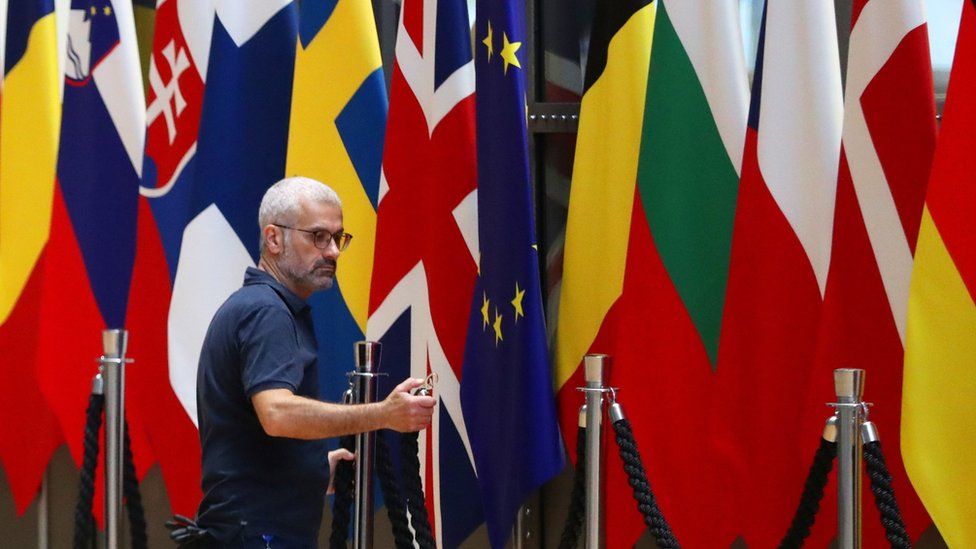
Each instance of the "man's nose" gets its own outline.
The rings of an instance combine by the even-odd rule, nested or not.
[[[327,246],[321,250],[323,257],[333,259],[333,260],[337,259],[340,254],[340,251],[336,242],[334,238],[329,240]]]

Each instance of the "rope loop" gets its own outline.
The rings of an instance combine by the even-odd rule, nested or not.
[[[779,549],[797,549],[801,547],[809,535],[818,513],[830,472],[837,454],[837,442],[822,438],[805,482],[803,491],[797,509],[787,532],[779,545]]]
[[[95,473],[99,452],[99,432],[101,428],[104,405],[104,395],[93,393],[89,396],[89,401],[86,413],[86,419],[83,443],[84,449],[78,498],[75,510],[75,527],[73,541],[73,549],[86,549],[95,546],[96,539],[95,532],[95,523],[92,511],[95,487]]]
[[[336,465],[334,486],[335,490],[333,505],[332,528],[329,543],[331,549],[345,549],[347,540],[349,536],[349,528],[355,476],[355,466],[353,461],[340,460]],[[355,436],[342,436],[340,440],[340,446],[350,451],[355,448]]]
[[[586,467],[585,454],[585,427],[579,427],[577,432],[576,461],[570,505],[566,522],[560,540],[559,549],[573,549],[577,546],[582,531],[585,506],[585,471]]]
[[[883,454],[880,441],[876,440],[863,444],[864,459],[876,505],[881,515],[881,522],[885,529],[887,538],[892,548],[903,549],[911,549],[911,542],[903,521],[900,512],[891,483],[892,479]]]
[[[377,470],[387,512],[391,522],[395,541],[397,549],[413,549],[413,535],[410,530],[405,506],[396,479],[389,448],[384,432],[379,432],[376,439],[377,446],[376,459]]]
[[[612,423],[615,432],[620,456],[623,462],[639,510],[644,517],[644,521],[654,536],[658,546],[662,549],[676,549],[680,547],[668,523],[656,502],[645,472],[629,420],[622,418]]]
[[[418,432],[411,432],[401,434],[401,453],[404,465],[404,478],[406,505],[410,515],[410,521],[416,535],[416,539],[421,549],[434,549],[436,545],[428,517],[420,475]]]

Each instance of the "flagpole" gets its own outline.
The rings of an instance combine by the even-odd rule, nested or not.
[[[48,549],[49,545],[49,467],[45,469],[42,478],[38,500],[38,515],[37,519],[38,549]]]
[[[863,405],[862,398],[864,387],[864,369],[835,369],[834,374],[837,401],[834,405],[838,410],[838,437],[837,441],[838,473],[838,544],[843,549],[859,549],[861,545],[861,491],[862,487],[861,464],[862,458],[859,436]]]
[[[374,462],[374,451],[376,440],[376,431],[356,434],[355,471],[355,518],[353,544],[354,549],[369,549],[373,548],[374,520],[373,478]],[[355,352],[356,370],[352,375],[355,381],[354,388],[354,401],[358,404],[368,404],[377,401],[377,379],[380,359],[381,343],[361,340],[355,344]]]
[[[586,387],[585,391],[586,405],[585,498],[585,549],[596,549],[600,547],[602,525],[601,508],[602,495],[601,490],[601,443],[603,406],[604,380],[609,374],[609,356],[600,354],[588,354],[584,359]]]
[[[120,329],[103,330],[103,355],[99,360],[104,378],[105,402],[105,455],[104,459],[105,471],[105,518],[106,548],[113,549],[120,547],[123,475],[124,397],[127,331]]]

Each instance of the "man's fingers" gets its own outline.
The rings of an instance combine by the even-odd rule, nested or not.
[[[424,408],[433,408],[436,403],[436,398],[429,396],[415,396],[415,402],[420,406]]]
[[[350,461],[355,459],[355,454],[352,452],[344,448],[339,448],[341,449],[336,450],[336,456],[339,460]]]
[[[394,393],[401,392],[408,392],[417,387],[421,386],[425,382],[421,379],[415,378],[407,378],[396,387],[393,391]]]

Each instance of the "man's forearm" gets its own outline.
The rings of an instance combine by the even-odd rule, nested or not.
[[[367,404],[345,405],[324,402],[295,395],[285,390],[280,391],[266,391],[255,395],[255,407],[262,425],[267,433],[272,436],[302,439],[322,439],[386,428],[383,402]]]

